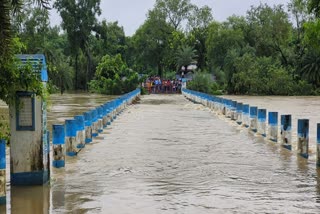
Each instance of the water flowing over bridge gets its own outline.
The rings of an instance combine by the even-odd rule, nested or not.
[[[320,172],[316,165],[316,150],[315,141],[310,140],[309,160],[297,154],[294,148],[296,144],[292,144],[292,151],[282,147],[279,142],[273,142],[241,125],[211,107],[200,104],[201,99],[190,98],[197,102],[191,102],[182,95],[148,95],[121,109],[122,113],[96,136],[75,156],[65,156],[65,168],[52,168],[50,185],[31,187],[10,187],[8,183],[7,208],[0,207],[1,214],[5,209],[9,213],[201,213],[320,213]],[[312,128],[310,136],[315,136],[315,132]]]

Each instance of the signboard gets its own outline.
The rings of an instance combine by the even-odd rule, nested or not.
[[[27,92],[17,92],[17,103],[18,105],[16,111],[16,127],[17,131],[26,131],[26,130],[30,131],[34,131],[35,129],[35,99],[32,95],[33,95],[33,93]]]

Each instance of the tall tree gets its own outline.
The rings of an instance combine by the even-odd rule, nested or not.
[[[167,23],[166,23],[164,15],[157,10],[150,10],[148,16],[148,17],[144,24],[138,29],[136,33],[133,37],[133,41],[136,51],[137,59],[142,66],[146,69],[150,66],[152,67],[156,67],[158,71],[158,75],[162,76],[163,73],[164,63],[169,55],[170,57],[169,50],[170,52],[169,42],[171,34],[175,30]]]
[[[187,19],[189,15],[192,8],[192,4],[191,4],[190,0],[156,0],[155,9],[161,11],[165,16],[167,22],[176,30],[180,27],[181,27],[182,22]]]
[[[308,6],[309,12],[314,14],[315,16],[319,18],[320,16],[320,0],[309,0],[309,4]]]
[[[288,14],[284,10],[282,5],[275,6],[272,8],[266,4],[262,4],[257,7],[252,7],[250,11],[248,11],[247,18],[248,23],[250,27],[250,36],[252,40],[251,46],[255,47],[259,56],[271,56],[276,57],[279,55],[284,65],[288,65],[288,56],[286,52],[286,48],[289,41],[290,36],[292,28],[289,19]]]
[[[199,69],[203,69],[206,65],[206,55],[207,51],[206,46],[206,39],[208,36],[208,29],[209,25],[212,21],[213,20],[212,11],[210,7],[206,6],[199,8],[196,6],[194,6],[188,19],[188,27],[190,31],[189,35],[194,41],[195,48],[197,52],[198,56],[198,58],[197,65]]]
[[[94,28],[97,23],[97,16],[101,14],[100,4],[100,0],[56,0],[54,6],[60,14],[62,18],[62,28],[67,31],[68,39],[75,61],[75,89],[79,88],[78,84],[79,68],[78,63],[80,51],[86,56],[87,60],[87,69],[85,77],[86,77],[85,83],[87,83],[89,78],[89,74],[91,69],[91,57],[90,48],[88,48],[88,41],[92,32]]]
[[[14,54],[21,49],[22,45],[17,38],[14,38],[13,32],[11,14],[18,14],[20,9],[25,2],[26,1],[18,0],[13,1],[7,0],[2,0],[0,3],[0,72],[0,99],[1,99],[8,103],[14,102],[14,98],[15,88],[21,81],[21,77],[20,73],[16,70],[15,63],[16,63]],[[45,0],[38,0],[32,2],[36,2],[40,5],[45,8],[49,8],[49,1]]]

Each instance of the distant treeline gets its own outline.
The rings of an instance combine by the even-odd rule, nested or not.
[[[51,91],[62,91],[71,89],[90,90],[96,92],[110,94],[119,94],[127,92],[136,87],[140,82],[138,73],[147,76],[159,75],[165,78],[171,78],[175,74],[184,75],[186,68],[191,64],[197,64],[195,75],[196,82],[188,84],[194,89],[210,93],[253,94],[258,95],[312,95],[319,94],[320,78],[320,23],[319,18],[320,4],[318,0],[293,0],[285,7],[281,5],[269,6],[265,4],[249,8],[245,16],[231,16],[224,22],[215,21],[209,6],[198,7],[189,0],[157,0],[153,8],[148,11],[146,20],[131,37],[126,36],[123,29],[117,22],[99,21],[98,17],[101,13],[100,0],[84,0],[80,1],[56,0],[52,6],[57,10],[62,19],[62,25],[51,27],[48,6],[49,0],[36,1],[0,1],[0,36],[0,69],[7,71],[0,74],[1,98],[5,100],[12,91],[12,83],[21,81],[19,74],[14,70],[12,56],[18,53],[45,53],[47,60]],[[215,84],[206,78],[206,72],[216,77]],[[8,79],[12,80],[10,84],[5,83]]]

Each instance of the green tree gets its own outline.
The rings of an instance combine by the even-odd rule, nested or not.
[[[142,69],[146,70],[150,68],[153,69],[157,69],[158,75],[162,76],[164,67],[166,63],[171,61],[170,44],[172,33],[174,30],[165,20],[163,14],[156,10],[150,10],[147,19],[144,23],[136,32],[132,39],[133,44],[135,48],[135,52],[137,63],[139,63]]]
[[[318,19],[320,16],[320,1],[318,0],[309,0],[308,8],[310,13],[313,13]]]
[[[14,37],[13,32],[12,22],[11,15],[13,12],[16,16],[18,14],[21,7],[25,2],[23,1],[14,1],[4,0],[0,2],[0,68],[1,72],[0,77],[0,99],[4,100],[6,103],[11,104],[15,101],[15,93],[18,87],[26,87],[30,89],[35,91],[39,95],[43,95],[43,91],[42,86],[39,82],[36,75],[35,76],[30,66],[17,68],[17,61],[14,54],[20,53],[22,48],[25,47],[21,43],[19,39]],[[46,9],[48,6],[48,1],[44,0],[34,1]],[[22,75],[23,73],[29,77],[27,78],[31,78],[29,85],[24,85],[25,82]]]
[[[319,52],[315,51],[310,51],[304,58],[303,62],[303,66],[301,70],[301,75],[311,83],[317,87],[319,87],[320,85],[320,57]]]
[[[72,0],[56,0],[54,6],[58,11],[62,18],[62,27],[67,33],[72,55],[73,55],[75,62],[75,89],[79,89],[78,88],[79,65],[80,49],[87,59],[87,69],[84,82],[87,83],[89,78],[92,62],[92,58],[88,42],[92,32],[97,22],[96,16],[101,14],[100,4],[100,0],[78,0],[80,1]]]
[[[283,64],[288,65],[288,56],[286,47],[289,41],[292,28],[289,20],[288,15],[284,10],[282,5],[278,5],[271,8],[270,6],[261,4],[257,7],[252,7],[250,11],[248,11],[247,18],[250,29],[249,33],[251,40],[249,44],[255,48],[258,56],[265,56],[280,57]]]
[[[118,54],[115,56],[105,55],[97,67],[96,73],[95,75],[96,79],[100,79],[98,78],[103,77],[107,79],[114,79],[116,74],[120,75],[122,71],[126,69],[126,64],[124,63],[120,54]]]
[[[176,64],[179,71],[181,71],[181,76],[184,77],[184,72],[187,72],[187,69],[189,65],[195,61],[195,59],[197,56],[194,49],[192,47],[188,46],[184,46],[179,49],[176,55]],[[181,68],[183,67],[184,69],[182,70]]]
[[[156,10],[160,11],[165,17],[167,22],[176,30],[180,27],[182,22],[187,19],[193,6],[190,1],[191,0],[156,0],[155,9]]]
[[[193,43],[198,54],[197,66],[200,70],[206,67],[206,60],[207,62],[206,56],[207,52],[206,43],[206,39],[208,36],[208,28],[213,19],[211,8],[207,6],[200,8],[196,7],[198,6],[194,6],[189,17],[188,18],[188,27],[190,31],[189,36],[193,42]]]

